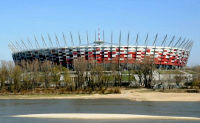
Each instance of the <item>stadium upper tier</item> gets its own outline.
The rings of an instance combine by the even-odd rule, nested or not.
[[[14,45],[12,42],[9,46],[13,52],[12,55],[15,63],[19,63],[22,61],[31,61],[36,60],[43,61],[48,60],[58,64],[62,64],[64,66],[69,67],[73,67],[73,60],[78,58],[82,58],[89,61],[95,61],[98,63],[102,63],[107,64],[112,63],[129,64],[133,64],[137,62],[142,62],[144,58],[148,57],[149,58],[153,59],[154,63],[159,67],[174,68],[187,66],[186,65],[189,57],[193,42],[189,40],[186,41],[186,39],[182,40],[180,38],[176,41],[174,41],[174,37],[170,40],[167,46],[165,46],[166,42],[167,34],[164,39],[165,40],[160,41],[161,45],[160,46],[156,45],[157,34],[155,38],[152,46],[147,45],[148,34],[144,46],[138,45],[138,34],[134,45],[121,45],[121,32],[120,35],[119,44],[112,44],[112,34],[111,37],[111,43],[106,43],[102,40],[100,40],[100,32],[97,40],[95,40],[93,44],[74,46],[62,47],[59,45],[49,48],[40,48],[24,49],[18,50],[21,48]],[[42,38],[43,43],[45,47],[46,43],[43,37]],[[127,44],[129,44],[129,33],[128,35]],[[57,36],[56,37],[57,44],[59,44]],[[35,39],[36,44],[38,44],[36,37]],[[63,40],[66,41],[64,35],[63,36]],[[52,42],[49,37],[50,44],[52,44]],[[22,40],[22,44],[27,47]],[[71,41],[73,41],[72,34],[71,36]],[[79,42],[81,42],[80,39],[80,34],[79,37]],[[30,41],[28,43],[32,45]],[[15,43],[19,46],[17,42]]]

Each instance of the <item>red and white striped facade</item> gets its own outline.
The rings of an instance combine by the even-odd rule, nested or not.
[[[15,62],[19,62],[23,60],[27,61],[32,60],[38,59],[40,61],[49,60],[58,64],[62,64],[64,66],[72,65],[73,64],[73,60],[79,57],[81,57],[87,60],[91,61],[95,60],[98,63],[115,63],[115,61],[118,61],[123,64],[124,63],[134,64],[137,61],[142,61],[146,55],[154,59],[155,64],[165,66],[179,67],[183,67],[186,66],[190,52],[190,50],[188,49],[172,47],[152,46],[128,46],[106,45],[102,44],[100,45],[96,45],[82,46],[73,47],[53,48],[32,50],[30,50],[15,52],[12,55]]]

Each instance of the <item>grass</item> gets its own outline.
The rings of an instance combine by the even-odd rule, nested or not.
[[[183,72],[176,70],[159,70],[158,72],[161,74],[183,74]]]
[[[184,71],[190,74],[198,74],[198,73],[190,70],[186,70]]]
[[[122,75],[121,81],[126,81],[126,83],[129,79],[129,75]],[[115,77],[113,76],[105,76],[107,77],[109,81],[114,81],[115,79]],[[136,80],[135,79],[135,77],[134,76],[130,74],[130,81]],[[119,81],[119,80],[118,79],[118,81]]]

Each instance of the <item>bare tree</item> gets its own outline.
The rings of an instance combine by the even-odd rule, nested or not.
[[[37,82],[39,81],[39,76],[40,72],[39,71],[39,65],[40,67],[39,62],[38,60],[35,60],[33,61],[32,62],[29,67],[30,67],[31,73],[31,82],[32,88],[34,91],[36,84],[37,86]]]
[[[4,87],[5,82],[8,80],[8,73],[9,75],[7,64],[5,61],[1,61],[0,70],[0,80],[1,84],[0,89],[2,90]]]
[[[89,63],[83,58],[76,58],[78,59],[74,59],[73,63],[75,72],[76,72],[77,77],[77,81],[75,83],[75,87],[76,89],[81,88],[82,88],[83,83],[84,85],[85,79],[84,74],[87,70],[87,65],[88,67],[87,63]]]
[[[22,70],[20,66],[16,65],[13,70],[12,73],[12,77],[14,84],[14,91],[15,89],[18,93],[20,91],[21,87],[21,83],[20,82],[21,78]]]
[[[71,80],[70,74],[68,69],[64,67],[62,67],[62,70],[63,80],[65,83],[66,87],[69,87],[71,91],[74,89],[74,85]]]
[[[43,74],[42,73],[42,78],[40,79],[44,80],[45,89],[46,88],[50,87],[49,86],[50,76],[52,64],[50,61],[45,61],[41,64],[40,68],[41,66],[41,70]]]
[[[140,83],[143,77],[143,83],[145,88],[151,88],[151,84],[153,77],[153,72],[155,68],[154,62],[151,57],[147,56],[141,61],[138,61],[136,64],[136,70],[135,70],[138,75],[138,76],[140,80]]]
[[[61,70],[60,66],[56,65],[53,65],[51,68],[51,72],[50,76],[51,74],[51,79],[54,84],[55,82],[56,88],[56,89],[60,87],[59,80],[60,82],[60,74]]]

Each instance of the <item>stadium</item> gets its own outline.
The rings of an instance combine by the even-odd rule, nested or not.
[[[113,43],[113,35],[111,32],[110,38],[110,42],[104,42],[104,31],[103,34],[103,40],[101,39],[101,35],[99,30],[97,40],[96,37],[96,32],[95,34],[95,38],[93,43],[89,43],[88,38],[88,33],[86,33],[86,38],[87,44],[81,46],[81,37],[79,33],[78,36],[79,46],[61,46],[56,34],[54,41],[48,34],[48,41],[50,45],[47,47],[47,42],[42,35],[41,37],[41,41],[43,45],[43,48],[40,47],[38,39],[34,36],[35,42],[35,48],[33,48],[33,43],[28,39],[26,44],[22,39],[20,42],[10,42],[9,46],[12,51],[12,55],[13,59],[16,64],[22,61],[29,61],[38,60],[41,62],[47,60],[57,64],[60,64],[68,68],[73,68],[73,60],[78,58],[82,58],[88,61],[94,61],[100,64],[112,64],[116,63],[125,64],[133,64],[138,61],[142,62],[144,58],[148,56],[148,57],[152,58],[154,63],[158,68],[162,68],[171,69],[181,68],[187,65],[188,60],[193,43],[191,40],[184,39],[180,37],[176,39],[175,36],[169,38],[166,34],[161,41],[161,39],[158,40],[158,35],[155,35],[152,41],[152,45],[147,45],[148,41],[148,33],[144,38],[144,45],[139,45],[138,41],[139,37],[139,34],[137,34],[135,40],[134,38],[135,45],[129,45],[130,39],[129,32],[127,35],[126,45],[121,45],[121,33],[120,31],[118,43]],[[62,42],[63,40],[65,45],[67,43],[65,34],[62,34]],[[74,43],[74,39],[71,32],[70,34],[70,40],[73,45]],[[53,41],[57,45],[53,47]],[[158,46],[157,42],[161,42]]]

